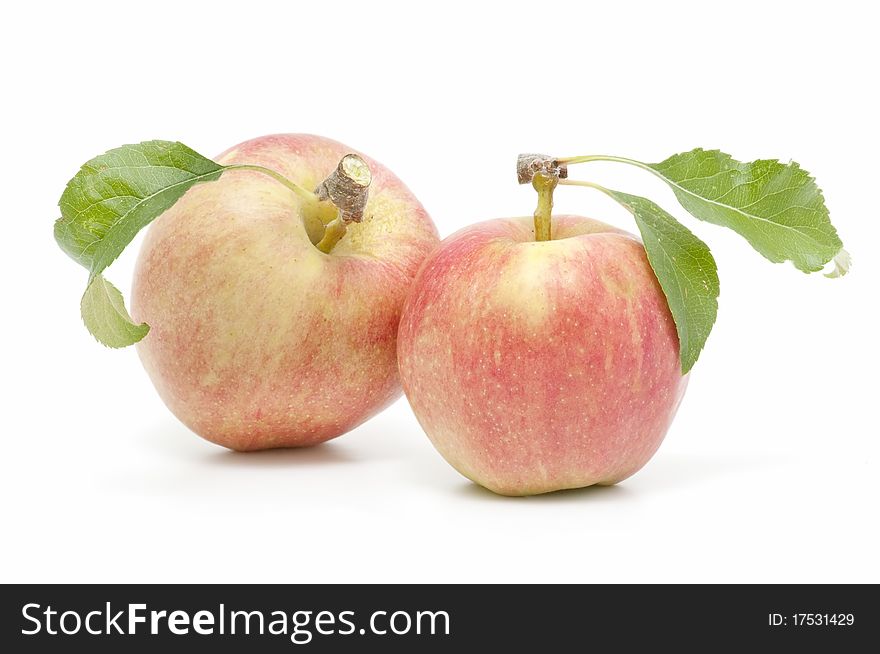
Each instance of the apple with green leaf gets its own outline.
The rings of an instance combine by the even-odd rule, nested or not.
[[[403,388],[417,418],[435,447],[459,473],[490,490],[506,495],[526,495],[622,481],[644,466],[661,444],[685,392],[688,376],[715,322],[719,287],[715,263],[708,247],[676,219],[649,200],[567,177],[569,164],[607,160],[637,165],[667,182],[685,209],[694,217],[733,229],[772,262],[792,261],[803,272],[819,271],[833,259],[832,278],[846,273],[849,263],[814,180],[797,165],[768,160],[741,163],[718,151],[693,150],[652,165],[618,157],[593,156],[556,159],[540,155],[521,155],[517,166],[520,183],[532,183],[538,194],[538,208],[533,218],[496,219],[470,226],[446,239],[424,262],[404,307],[398,339],[398,354]],[[613,198],[633,215],[642,239],[589,218],[551,215],[553,191],[560,185],[588,186]]]
[[[312,445],[345,433],[385,407],[400,394],[396,357],[396,336],[401,306],[420,263],[439,241],[436,229],[421,204],[391,170],[335,141],[311,135],[284,134],[257,138],[233,147],[212,161],[179,143],[153,141],[115,149],[88,162],[70,182],[60,201],[62,216],[55,224],[55,237],[62,248],[91,273],[81,307],[84,323],[99,341],[113,348],[133,344],[162,399],[177,417],[200,436],[236,451]],[[140,229],[150,223],[136,266],[131,317],[126,310],[120,293],[101,275]]]

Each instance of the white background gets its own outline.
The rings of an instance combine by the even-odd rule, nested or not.
[[[878,129],[876,20],[869,3],[725,3],[524,2],[482,3],[266,3],[253,0],[226,11],[220,3],[13,3],[4,10],[1,42],[3,179],[2,470],[0,477],[0,581],[408,581],[711,581],[880,582],[880,445],[878,441]],[[443,237],[478,219],[531,213],[535,194],[514,182],[514,157],[521,151],[618,154],[652,162],[693,147],[721,147],[743,161],[759,157],[795,158],[816,176],[855,266],[847,279],[831,280],[765,261],[734,233],[688,218],[659,181],[613,164],[590,164],[573,172],[630,192],[651,194],[713,247],[722,284],[718,321],[666,443],[642,472],[618,486],[521,499],[500,498],[465,481],[436,454],[403,400],[349,435],[311,450],[234,454],[194,437],[163,407],[132,349],[111,352],[95,343],[80,323],[77,306],[87,275],[57,249],[50,233],[62,187],[86,159],[120,144],[154,138],[178,139],[209,156],[250,137],[286,130],[334,137],[381,160],[407,182],[434,218]],[[588,189],[560,189],[557,210],[584,213],[633,230],[628,214]],[[127,295],[136,247],[107,272]]]

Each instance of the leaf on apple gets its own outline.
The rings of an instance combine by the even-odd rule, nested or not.
[[[139,231],[169,208],[195,184],[217,180],[225,168],[178,142],[155,140],[116,148],[88,161],[69,182],[59,201],[62,216],[54,224],[54,236],[59,245],[69,256],[90,271],[89,283],[81,303],[82,317],[87,327],[97,340],[111,347],[123,347],[143,339],[149,328],[147,324],[134,324],[125,308],[121,293],[100,275],[121,253]]]
[[[835,260],[835,270],[828,276],[841,276],[848,270],[849,258],[829,217],[822,193],[812,176],[795,162],[784,164],[776,160],[758,160],[744,164],[717,150],[698,149],[674,155],[658,164],[644,164],[647,168],[669,184],[682,206],[696,218],[732,229],[744,237],[758,252],[771,261],[779,263],[789,260],[799,269],[807,273],[822,270],[828,262]]]
[[[62,249],[94,275],[100,273],[114,261],[139,231],[171,206],[194,184],[218,179],[224,168],[180,143],[154,140],[138,144],[121,146],[88,161],[69,182],[59,201],[62,216],[55,224],[55,238]]]
[[[137,323],[133,321],[125,307],[121,292],[99,274],[92,277],[81,300],[81,316],[87,328],[100,343],[112,348],[121,348],[140,341],[149,332],[149,326],[145,323]]]
[[[680,345],[680,359],[682,374],[688,373],[697,360],[717,317],[719,286],[716,263],[707,245],[683,225],[656,204],[645,198],[608,189],[607,193],[633,214],[640,231],[649,262],[667,299],[676,327]]]

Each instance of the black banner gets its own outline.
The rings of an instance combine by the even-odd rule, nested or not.
[[[856,647],[878,642],[880,609],[876,586],[810,585],[767,586],[669,585],[581,585],[561,586],[539,585],[470,586],[452,585],[21,585],[6,585],[2,590],[0,652],[128,651],[297,652],[373,651],[394,652],[443,652],[462,647],[486,646],[513,651],[587,651],[600,646],[626,652],[647,645],[680,651],[714,651],[720,646],[798,647],[810,651],[856,651]]]

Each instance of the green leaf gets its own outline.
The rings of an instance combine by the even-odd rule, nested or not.
[[[716,263],[707,245],[663,209],[645,198],[607,189],[607,193],[633,214],[639,229],[649,261],[665,295],[676,326],[680,345],[680,358],[682,374],[688,373],[697,360],[717,317],[719,286]]]
[[[126,310],[121,292],[105,279],[101,274],[93,276],[81,300],[81,314],[86,327],[99,342],[111,348],[120,348],[136,343],[146,336],[150,327],[145,323],[135,323]]]
[[[218,179],[224,168],[181,143],[157,140],[116,148],[87,162],[69,182],[59,202],[62,216],[54,225],[55,239],[65,252],[96,276],[114,261],[140,230],[170,207],[194,184]]]
[[[122,294],[100,274],[117,258],[139,231],[169,208],[194,184],[217,180],[225,168],[180,143],[156,140],[116,148],[87,162],[69,182],[59,201],[62,215],[54,224],[54,236],[61,249],[90,271],[89,283],[81,302],[82,317],[86,326],[99,342],[114,348],[123,347],[141,340],[149,330],[149,325],[134,323],[125,308]]]
[[[689,152],[674,155],[661,163],[644,165],[667,182],[684,208],[696,218],[732,229],[744,237],[761,255],[774,262],[792,261],[797,268],[805,272],[819,271],[830,261],[846,253],[831,221],[821,192],[811,175],[796,163],[783,164],[776,160],[758,160],[748,163],[742,163],[717,150],[696,149]],[[845,274],[846,266],[837,265],[832,277]]]

